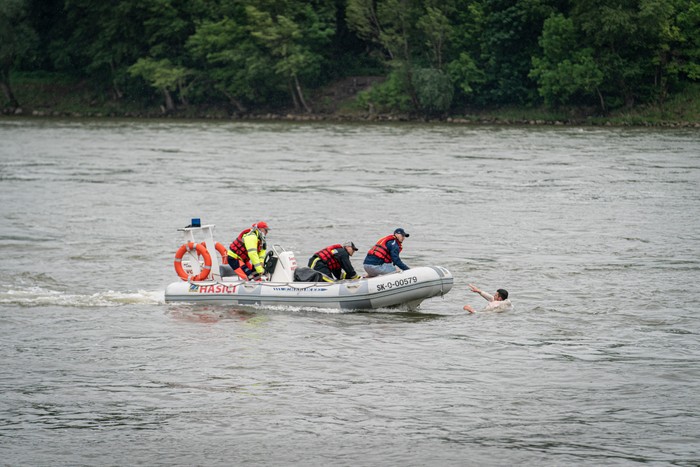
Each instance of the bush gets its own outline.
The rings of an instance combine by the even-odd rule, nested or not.
[[[413,84],[420,108],[424,112],[429,115],[445,114],[450,108],[454,94],[454,87],[452,82],[448,76],[443,72],[437,69],[431,68],[417,69],[413,74]]]
[[[398,72],[391,72],[384,82],[358,94],[357,102],[362,107],[369,110],[381,113],[402,112],[410,112],[412,108],[410,98],[405,81]]]

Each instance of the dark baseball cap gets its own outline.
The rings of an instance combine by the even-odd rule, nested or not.
[[[358,249],[352,241],[348,241],[343,244],[343,247],[351,247],[354,251],[358,251]]]
[[[404,229],[402,228],[397,228],[394,232],[394,234],[400,234],[406,237],[408,237],[411,235],[407,233],[406,233]]]

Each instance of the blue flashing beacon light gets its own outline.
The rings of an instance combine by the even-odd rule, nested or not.
[[[199,218],[192,218],[191,223],[191,227],[201,227],[201,219]]]

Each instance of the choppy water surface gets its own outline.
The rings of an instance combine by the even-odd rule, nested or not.
[[[698,284],[700,280],[700,135],[697,130],[659,130],[445,126],[21,120],[0,119],[0,275],[0,462],[9,465],[564,465],[665,464],[700,464],[700,339]],[[455,287],[447,296],[426,301],[418,314],[389,310],[355,313],[286,309],[251,309],[164,304],[164,287],[176,279],[171,260],[181,240],[176,231],[193,217],[216,225],[216,239],[227,245],[235,234],[259,219],[271,223],[269,240],[294,251],[301,263],[322,246],[351,239],[362,249],[353,259],[357,268],[373,242],[402,225],[410,234],[402,256],[409,265],[443,265],[455,275]],[[489,291],[508,288],[516,310],[507,313],[466,315],[461,306],[484,304],[466,288],[471,281]]]

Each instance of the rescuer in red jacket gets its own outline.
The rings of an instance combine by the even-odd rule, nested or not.
[[[331,282],[332,278],[339,279],[359,279],[360,277],[355,271],[351,263],[350,258],[358,249],[353,242],[349,241],[342,245],[336,244],[329,246],[317,252],[309,259],[308,266],[313,269],[324,274],[324,280]]]
[[[364,262],[364,268],[370,278],[380,275],[396,272],[396,267],[405,270],[411,269],[400,259],[400,253],[402,250],[402,244],[406,238],[410,236],[403,228],[397,228],[393,234],[382,238],[369,250]]]

